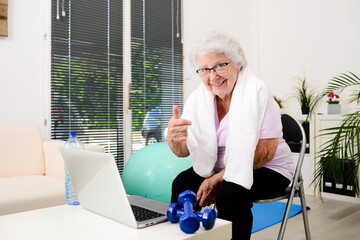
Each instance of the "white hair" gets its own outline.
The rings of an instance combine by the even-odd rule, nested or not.
[[[247,66],[247,61],[245,57],[244,52],[240,45],[238,41],[224,33],[214,31],[209,33],[193,47],[189,54],[190,64],[195,70],[198,69],[198,59],[199,55],[206,55],[210,53],[223,53],[233,62],[234,62],[236,67],[241,70],[243,68]]]

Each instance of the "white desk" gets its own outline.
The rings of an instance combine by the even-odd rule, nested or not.
[[[60,240],[69,239],[84,239],[88,240],[97,239],[101,240],[114,239],[157,239],[171,240],[176,239],[204,239],[208,240],[231,239],[231,222],[217,219],[214,228],[206,231],[201,225],[199,230],[194,234],[186,234],[181,231],[178,224],[173,224],[168,222],[141,229],[134,229],[107,218],[101,216],[90,212],[79,206],[72,206],[63,205],[54,207],[13,214],[0,216],[0,238],[1,240],[46,239]]]

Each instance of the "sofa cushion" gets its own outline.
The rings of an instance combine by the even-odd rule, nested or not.
[[[0,178],[0,187],[1,191],[0,202],[0,215],[1,215],[47,207],[65,204],[65,185],[64,180],[47,176],[27,176],[25,177],[18,177]]]
[[[40,128],[36,126],[12,125],[0,125],[0,177],[26,176],[27,175],[44,175],[45,173],[43,150],[43,142]]]
[[[63,159],[59,150],[59,148],[64,146],[65,142],[66,141],[58,140],[48,140],[50,141],[46,141],[43,143],[44,149],[45,162],[46,174],[47,176],[51,176],[59,178],[65,180],[64,163]]]

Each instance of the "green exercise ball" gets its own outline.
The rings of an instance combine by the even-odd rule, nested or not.
[[[181,158],[177,157],[170,149],[167,142],[155,143],[147,146],[136,152],[129,160],[124,168],[122,175],[123,184],[128,195],[137,195],[166,203],[170,203],[172,182],[179,173],[191,167],[192,163],[191,157]]]

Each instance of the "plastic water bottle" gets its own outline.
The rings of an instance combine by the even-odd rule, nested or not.
[[[75,190],[70,179],[70,178],[67,170],[65,166],[65,176],[66,204],[71,205],[78,205],[80,204]],[[69,132],[69,137],[64,146],[66,148],[70,148],[83,150],[85,149],[84,146],[77,136],[77,133],[75,132],[71,132],[70,134]]]

